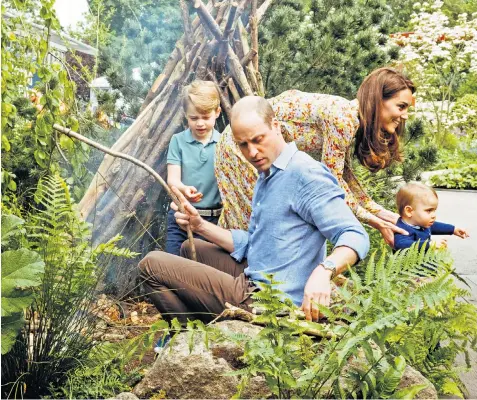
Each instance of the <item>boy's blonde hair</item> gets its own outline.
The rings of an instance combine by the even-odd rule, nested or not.
[[[432,187],[416,182],[407,183],[400,188],[396,196],[396,202],[399,214],[402,216],[404,211],[404,208],[409,205],[412,205],[415,199],[425,194],[433,194],[437,199],[438,197],[436,191]]]
[[[207,113],[218,110],[220,103],[220,99],[218,91],[213,81],[196,80],[184,88],[183,105],[184,112],[187,112],[188,105],[192,104],[199,113]]]

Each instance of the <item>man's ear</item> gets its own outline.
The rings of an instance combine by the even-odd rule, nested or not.
[[[281,135],[281,126],[279,121],[275,118],[273,118],[272,121],[272,128],[277,134]]]
[[[404,210],[404,215],[409,218],[412,217],[413,210],[412,206],[408,205],[406,207],[405,205],[403,212]]]

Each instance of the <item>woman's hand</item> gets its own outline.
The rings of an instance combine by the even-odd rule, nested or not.
[[[391,222],[392,224],[396,224],[400,216],[399,215],[399,214],[393,212],[385,209],[384,209],[375,215],[379,218],[385,221]]]
[[[394,248],[394,233],[398,233],[408,235],[408,232],[401,228],[400,228],[393,223],[387,221],[376,216],[373,216],[368,222],[369,225],[378,230],[379,230],[385,241],[388,245]]]

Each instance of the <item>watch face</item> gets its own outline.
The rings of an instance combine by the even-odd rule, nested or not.
[[[336,267],[335,263],[329,260],[325,260],[322,264],[325,268],[326,269],[336,269]]]

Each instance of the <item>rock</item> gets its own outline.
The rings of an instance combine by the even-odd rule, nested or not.
[[[167,398],[179,398],[183,399],[192,398],[212,399],[219,398],[230,398],[236,393],[239,378],[235,376],[223,376],[228,372],[244,367],[238,359],[243,353],[243,349],[231,342],[225,343],[210,344],[209,351],[205,346],[202,338],[199,334],[194,338],[193,351],[189,353],[189,339],[187,333],[181,333],[176,338],[173,345],[164,350],[141,382],[134,388],[133,393],[141,398],[146,398],[163,390]],[[234,321],[217,322],[218,328],[248,335],[252,337],[258,333],[261,328],[241,321]],[[271,393],[262,377],[254,377],[243,394],[243,398],[252,397],[270,397]]]
[[[130,392],[123,392],[119,394],[116,397],[107,399],[108,400],[139,400],[139,398],[137,396]]]
[[[417,399],[438,399],[438,395],[436,390],[433,384],[418,371],[413,368],[409,366],[406,366],[404,373],[398,386],[397,390],[403,389],[411,386],[423,384],[428,384],[427,388],[420,391],[414,398]]]

